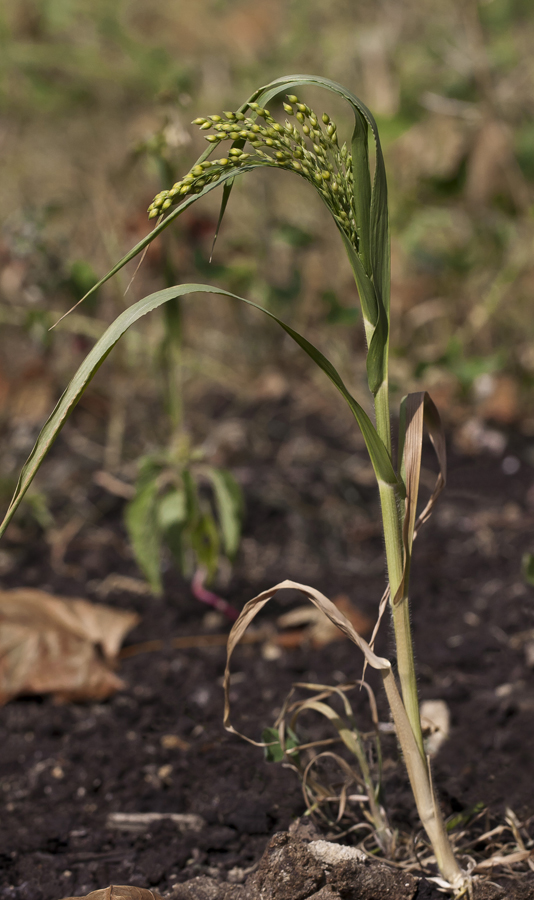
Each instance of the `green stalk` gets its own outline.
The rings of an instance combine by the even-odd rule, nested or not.
[[[408,717],[418,747],[424,759],[424,749],[421,725],[410,620],[409,603],[407,593],[394,603],[403,579],[403,557],[402,528],[397,490],[392,486],[380,482],[379,487],[390,591],[390,599],[394,626],[398,671],[402,694]],[[389,413],[388,382],[386,378],[375,397],[375,406],[377,431],[391,453],[391,435]]]
[[[405,707],[399,695],[393,674],[391,669],[384,669],[381,674],[407,769],[419,816],[430,840],[439,870],[454,889],[465,887],[466,877],[460,868],[456,859],[448,836],[439,805],[435,799],[429,763],[420,753],[414,737],[413,728],[407,717]]]

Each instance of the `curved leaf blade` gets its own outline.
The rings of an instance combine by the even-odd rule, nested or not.
[[[387,378],[387,349],[389,336],[390,280],[390,259],[387,184],[384,159],[376,121],[367,107],[357,96],[337,82],[318,76],[297,74],[276,79],[253,97],[263,106],[278,93],[302,86],[319,86],[331,91],[342,97],[352,106],[355,117],[355,129],[352,140],[354,180],[354,199],[360,235],[361,264],[365,273],[371,277],[376,296],[377,308],[374,316],[367,316],[374,326],[383,312],[385,319],[382,328],[383,347],[377,355],[382,365],[381,381]],[[366,124],[370,127],[376,150],[376,163],[372,188],[370,190]],[[363,308],[366,299],[361,292],[361,278],[356,273],[353,257],[351,262],[355,275]]]
[[[251,301],[214,286],[198,284],[185,284],[164,289],[147,296],[124,311],[109,327],[82,363],[44,426],[28,459],[21,472],[15,492],[0,528],[1,537],[49,449],[84,391],[112,349],[127,329],[145,315],[161,306],[169,300],[189,294],[202,292],[230,297],[240,300],[261,311],[279,324],[325,373],[347,402],[361,430],[378,480],[393,485],[400,483],[393,467],[389,453],[364,409],[351,395],[334,366],[314,345],[268,310]]]

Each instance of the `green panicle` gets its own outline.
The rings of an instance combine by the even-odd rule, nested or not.
[[[170,192],[163,191],[158,194],[149,208],[149,215],[153,218],[186,195],[200,193],[204,186],[218,180],[224,168],[231,167],[237,169],[248,161],[260,165],[275,166],[292,170],[305,177],[314,185],[351,242],[358,246],[358,237],[354,223],[351,159],[345,143],[339,150],[336,125],[327,113],[322,114],[320,123],[317,115],[292,93],[283,105],[287,114],[296,116],[295,125],[286,119],[284,124],[275,121],[268,110],[255,101],[249,103],[250,116],[225,110],[223,116],[219,115],[196,119],[194,123],[203,131],[213,127],[215,133],[207,136],[206,140],[213,145],[225,140],[239,141],[242,145],[229,148],[227,156],[213,162],[206,160],[197,163],[183,179],[175,184]],[[246,141],[253,152],[242,152]],[[306,139],[312,142],[310,147]]]

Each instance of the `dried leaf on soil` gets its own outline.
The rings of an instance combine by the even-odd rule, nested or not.
[[[129,885],[112,885],[104,889],[95,890],[82,897],[74,897],[64,898],[64,900],[161,900],[160,894],[153,891]]]
[[[103,699],[123,687],[123,683],[112,670],[124,636],[139,620],[137,614],[78,599],[59,598],[40,590],[23,588],[9,591],[0,591],[0,705],[21,694],[53,693],[56,700]]]

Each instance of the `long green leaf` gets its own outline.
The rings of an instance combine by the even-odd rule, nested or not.
[[[212,191],[222,185],[231,187],[236,177],[259,167],[263,167],[262,163],[252,161],[242,165],[238,169],[232,168],[225,172],[215,181],[207,185],[197,194],[189,196],[167,216],[163,219],[158,221],[157,225],[123,257],[75,304],[74,309],[97,291],[126,265],[146,248],[177,218],[191,205]],[[214,148],[210,145],[197,162],[203,161]],[[229,199],[230,190],[224,194],[224,209]],[[221,220],[219,218],[218,229]]]
[[[372,276],[372,265],[370,241],[371,185],[369,163],[368,132],[368,123],[359,111],[355,111],[355,125],[351,141],[351,146],[353,165],[353,195],[359,245],[359,252],[363,266],[368,276]]]
[[[215,294],[238,299],[263,312],[279,324],[286,332],[314,361],[325,373],[346,400],[362,432],[377,477],[380,481],[395,485],[399,484],[388,452],[366,412],[352,396],[335,368],[314,345],[272,313],[257,304],[215,286],[196,284],[185,284],[164,289],[142,299],[123,312],[109,327],[82,363],[44,426],[28,459],[22,470],[15,492],[0,528],[1,537],[43,460],[70,413],[109,353],[127,329],[145,315],[173,298],[199,292]]]
[[[363,263],[359,255],[344,231],[338,226],[354,276],[359,293],[368,341],[372,335],[372,330],[377,324],[380,314],[380,308],[377,299],[373,283],[365,271]],[[371,326],[371,334],[369,331],[369,326]]]

